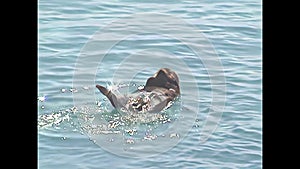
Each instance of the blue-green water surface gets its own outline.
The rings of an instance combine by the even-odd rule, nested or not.
[[[55,0],[40,0],[38,5],[39,9],[38,42],[38,152],[38,165],[40,169],[62,168],[97,169],[105,168],[120,169],[145,168],[189,168],[193,169],[224,168],[248,169],[262,168],[262,74],[262,48],[261,1],[255,0],[244,1],[240,0],[166,0],[162,1],[154,0],[111,0],[107,1],[93,0],[88,1],[84,0],[67,1]],[[104,60],[96,72],[106,72],[96,74],[96,83],[109,83],[113,75],[113,70],[120,66],[120,61],[118,57],[149,46],[172,52],[185,61],[193,70],[200,70],[194,75],[202,95],[199,98],[200,107],[193,125],[188,134],[183,140],[171,149],[165,152],[151,157],[139,158],[129,158],[119,156],[104,150],[87,137],[82,130],[77,118],[74,104],[73,99],[73,92],[95,91],[96,97],[95,107],[102,104],[102,108],[112,109],[105,98],[94,88],[83,86],[77,89],[73,89],[73,79],[77,60],[84,46],[95,33],[117,19],[142,12],[148,12],[171,15],[180,18],[193,25],[203,33],[213,46],[222,63],[226,80],[226,100],[223,115],[218,127],[211,137],[204,143],[200,144],[200,132],[211,102],[211,88],[209,79],[202,64],[197,62],[197,58],[183,49],[176,48],[173,44],[180,43],[175,39],[168,39],[162,40],[152,35],[144,39],[145,43],[132,43],[124,41],[115,48],[108,60]],[[133,83],[138,86],[144,83],[148,77],[154,74],[157,69],[144,68],[145,71],[137,70],[138,77],[135,82],[127,81],[123,83]],[[125,31],[129,27],[123,26],[118,31]],[[158,64],[159,60],[152,60],[154,65]],[[183,90],[188,90],[188,86],[182,86]],[[179,73],[183,71],[178,67]],[[150,140],[155,143],[156,139]]]

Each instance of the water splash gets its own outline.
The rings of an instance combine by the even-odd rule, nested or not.
[[[109,135],[122,134],[124,137],[124,142],[128,144],[134,144],[138,140],[155,140],[157,137],[164,136],[163,132],[173,121],[177,120],[177,114],[180,109],[180,98],[175,102],[169,103],[168,108],[159,113],[131,113],[125,114],[117,111],[111,107],[109,100],[100,98],[95,103],[94,107],[73,107],[40,115],[38,117],[38,129],[41,130],[54,129],[62,129],[72,131],[78,131],[85,134],[92,135]],[[133,83],[129,84],[112,85],[115,90],[121,91],[129,87],[133,91],[144,86]],[[79,90],[72,88],[68,90],[61,88],[62,93],[69,91],[70,92],[84,92],[90,88],[84,85],[83,90]],[[100,123],[104,120],[107,124]],[[62,140],[66,140],[66,137],[62,137]],[[112,137],[111,142],[116,141]],[[40,98],[41,101],[46,99]]]
[[[70,122],[72,115],[76,110],[76,108],[69,108],[71,109],[62,110],[57,112],[53,112],[49,114],[45,114],[38,116],[37,125],[38,123],[38,129],[42,129],[48,127],[55,126],[59,126],[61,123],[66,122]]]

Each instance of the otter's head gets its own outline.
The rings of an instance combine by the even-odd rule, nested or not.
[[[145,87],[146,91],[148,89],[152,89],[156,87],[167,88],[165,89],[174,90],[177,96],[178,95],[180,94],[179,82],[179,79],[176,73],[168,68],[162,68],[155,74],[154,75],[154,76],[149,78],[146,83]]]

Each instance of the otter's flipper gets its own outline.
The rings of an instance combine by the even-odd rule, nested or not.
[[[109,90],[106,88],[100,85],[96,85],[96,88],[98,88],[100,92],[108,98],[113,106],[116,107],[114,102],[118,101],[117,100],[116,96]]]

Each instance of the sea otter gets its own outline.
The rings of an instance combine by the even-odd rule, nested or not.
[[[96,85],[96,88],[98,88],[102,94],[106,96],[109,100],[113,107],[124,112],[132,112],[136,113],[145,112],[159,112],[164,109],[168,107],[169,103],[179,96],[180,94],[179,79],[177,74],[173,71],[168,68],[162,68],[155,73],[153,77],[148,78],[146,84],[143,88],[136,91],[128,95],[122,95],[115,93],[100,85]]]

